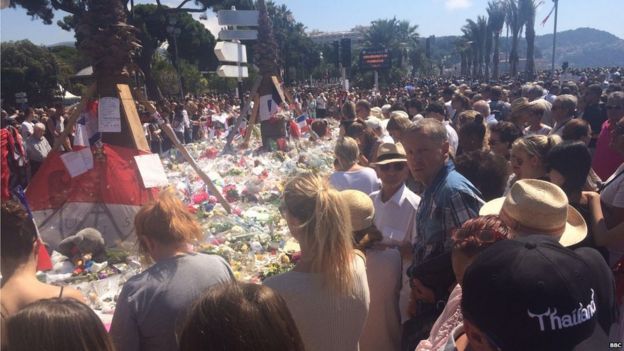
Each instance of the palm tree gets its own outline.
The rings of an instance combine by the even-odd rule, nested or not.
[[[370,26],[363,31],[364,41],[367,46],[373,48],[386,48],[390,50],[393,57],[402,57],[406,49],[411,53],[416,53],[418,50],[419,35],[417,32],[418,27],[410,24],[408,20],[399,20],[394,18],[390,19],[381,19],[373,21]],[[412,54],[408,54],[414,70],[417,63]]]
[[[527,79],[531,80],[534,78],[535,64],[534,58],[535,38],[535,31],[534,27],[535,25],[536,9],[542,3],[535,0],[519,0],[518,9],[521,23],[525,26],[527,47],[526,71]]]
[[[483,67],[485,48],[487,25],[486,17],[479,16],[476,22],[470,19],[466,20],[466,24],[462,29],[466,38],[467,38],[471,48],[472,75],[475,79],[483,76]]]
[[[484,78],[484,73],[483,71],[484,65],[486,61],[486,52],[488,31],[487,28],[487,21],[486,17],[482,16],[478,16],[476,24],[477,24],[477,29],[478,51],[478,63],[479,67],[478,72],[478,78]]]
[[[512,77],[516,77],[518,72],[518,65],[519,61],[518,50],[518,41],[519,35],[523,25],[520,15],[519,11],[518,0],[506,0],[505,4],[506,14],[506,22],[508,27],[511,32],[512,36],[512,43],[510,55],[509,59],[510,63],[510,74]]]
[[[469,65],[470,47],[470,43],[467,37],[463,36],[458,38],[455,42],[455,50],[459,53],[461,61],[460,66],[460,75],[465,76],[469,75],[470,69]]]
[[[499,43],[500,35],[502,31],[505,21],[505,10],[503,2],[499,1],[489,1],[487,10],[488,14],[488,26],[490,31],[493,35],[493,39],[494,51],[492,60],[493,64],[493,68],[492,79],[497,80],[499,76],[499,60],[500,48]]]

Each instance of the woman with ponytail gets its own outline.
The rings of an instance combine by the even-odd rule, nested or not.
[[[177,350],[176,329],[183,321],[186,312],[196,298],[200,297],[205,290],[215,285],[233,281],[233,274],[227,262],[219,256],[195,253],[190,249],[192,244],[202,238],[201,228],[183,203],[170,191],[163,191],[155,202],[145,205],[136,215],[134,224],[140,249],[148,259],[155,262],[150,268],[131,278],[125,283],[118,299],[110,331],[117,350]]]
[[[301,259],[292,271],[266,279],[264,284],[279,292],[285,300],[302,337],[306,350],[311,351],[350,351],[359,349],[358,342],[368,315],[369,293],[364,259],[353,248],[352,227],[348,205],[339,192],[329,186],[326,180],[312,174],[304,174],[296,177],[286,184],[280,210],[294,238],[299,241],[301,248]]]

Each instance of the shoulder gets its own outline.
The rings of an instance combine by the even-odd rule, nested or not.
[[[421,200],[421,197],[410,190],[409,188],[405,187],[404,192],[404,196],[407,201],[415,208],[417,208]]]
[[[62,297],[68,298],[72,298],[79,301],[83,303],[86,303],[85,296],[79,291],[73,288],[67,287],[65,287],[63,291],[63,295]]]

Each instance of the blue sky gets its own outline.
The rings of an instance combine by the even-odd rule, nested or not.
[[[438,35],[459,35],[461,27],[467,18],[475,18],[486,13],[487,0],[276,0],[277,3],[286,4],[292,11],[296,20],[303,23],[307,28],[328,31],[347,30],[357,25],[365,25],[376,19],[396,17],[418,25],[420,36]],[[624,0],[560,0],[559,17],[558,26],[560,30],[574,29],[580,27],[591,27],[607,31],[624,39],[624,26],[621,16],[624,11]],[[49,44],[73,40],[73,34],[62,30],[56,24],[45,26],[38,19],[32,20],[23,9],[2,9],[0,13],[0,37],[1,41],[28,39],[37,44]],[[536,31],[538,35],[552,32],[554,15],[544,27],[539,24],[552,8],[552,0],[546,0],[538,9]],[[209,29],[216,29],[216,19],[210,11],[210,17],[205,23]],[[56,12],[55,21],[65,16],[64,12]],[[164,0],[165,3],[177,4],[180,0]],[[149,0],[137,0],[138,3],[149,3]]]

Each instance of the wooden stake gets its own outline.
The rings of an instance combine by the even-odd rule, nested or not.
[[[177,149],[180,151],[185,159],[197,173],[208,187],[210,191],[214,194],[228,213],[231,213],[232,210],[230,205],[204,171],[200,167],[177,138],[173,130],[170,125],[163,120],[158,122],[161,128],[169,138]],[[135,94],[140,103],[152,114],[158,111],[156,109],[149,101],[148,102],[139,90],[135,89]]]
[[[262,76],[258,76],[255,81],[250,94],[250,98],[241,111],[239,116],[236,121],[234,128],[228,135],[226,144],[224,148],[223,153],[232,152],[232,143],[233,139],[241,124],[243,119],[247,114],[249,110],[251,102],[257,94],[258,89],[262,80]],[[251,125],[248,123],[247,131]]]

